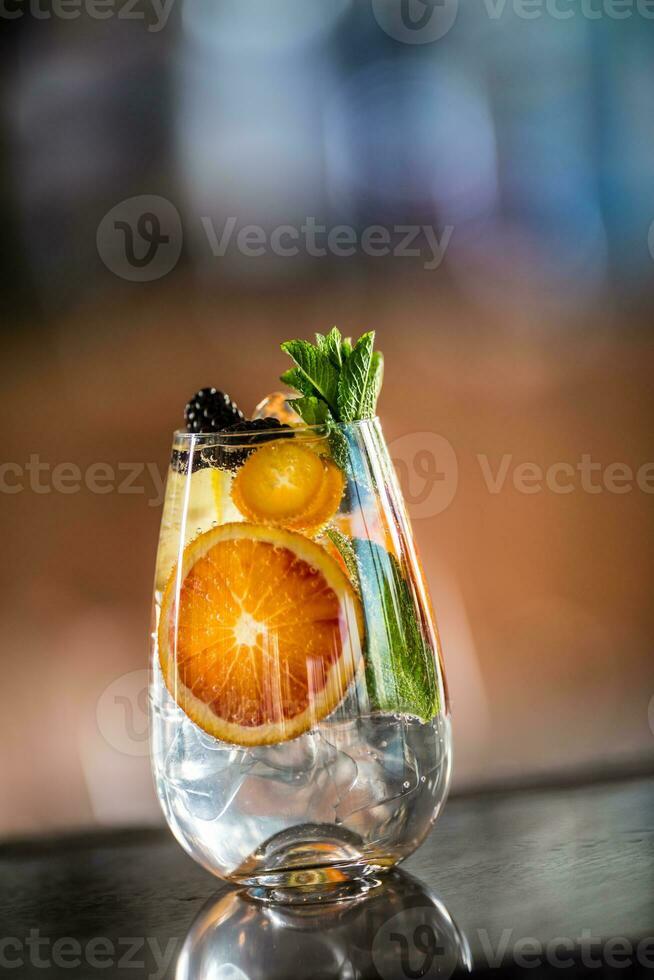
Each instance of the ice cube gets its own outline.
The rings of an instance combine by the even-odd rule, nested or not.
[[[302,822],[310,812],[314,822],[333,823],[336,809],[347,796],[356,778],[356,766],[349,756],[324,739],[319,733],[308,733],[300,738],[282,744],[258,748],[251,751],[252,766],[239,792],[238,806],[262,817],[281,818],[286,821]]]
[[[416,758],[411,743],[410,726],[417,723],[410,719],[384,715],[374,715],[358,719],[354,725],[344,730],[333,731],[324,736],[335,740],[341,752],[346,753],[355,765],[357,772],[356,778],[349,792],[336,809],[336,816],[342,820],[360,811],[371,809],[398,799],[414,790],[419,785],[419,774]]]
[[[218,819],[232,802],[253,762],[246,749],[221,742],[202,732],[190,723],[185,723],[180,729],[169,750],[165,763],[165,777],[171,805],[176,810],[174,797],[178,796],[181,804],[196,818],[208,821]]]
[[[254,761],[277,772],[295,775],[307,772],[313,769],[316,763],[317,754],[316,737],[312,732],[289,741],[277,744],[255,747],[251,752],[251,756]]]

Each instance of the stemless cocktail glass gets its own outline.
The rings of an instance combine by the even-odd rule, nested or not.
[[[161,806],[174,835],[191,856],[214,874],[249,887],[254,895],[275,902],[335,899],[370,886],[377,875],[411,854],[426,836],[446,799],[451,767],[450,721],[437,631],[406,513],[378,420],[260,432],[205,434],[176,433],[166,491],[156,571],[151,674],[152,765]],[[298,499],[309,491],[311,502],[298,512]]]

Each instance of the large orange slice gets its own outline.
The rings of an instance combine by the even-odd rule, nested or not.
[[[362,661],[363,619],[360,601],[338,563],[319,545],[305,537],[285,529],[245,523],[232,523],[204,532],[186,547],[180,567],[173,571],[163,597],[158,635],[160,663],[166,683],[174,699],[196,724],[218,739],[244,745],[259,745],[285,741],[304,732],[339,705]]]
[[[329,521],[338,508],[344,490],[345,480],[343,473],[327,456],[320,455],[297,440],[286,439],[268,443],[252,454],[238,472],[232,487],[232,498],[240,512],[250,521],[263,522],[312,534]]]

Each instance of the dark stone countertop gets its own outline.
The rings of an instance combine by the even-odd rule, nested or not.
[[[4,842],[0,848],[0,975],[27,978],[151,977],[208,980],[265,980],[339,977],[446,977],[470,963],[479,975],[498,965],[505,976],[654,976],[654,777],[570,787],[485,793],[451,799],[428,840],[385,885],[349,908],[341,905],[309,910],[271,910],[238,896],[194,863],[164,829],[110,831],[55,838]]]

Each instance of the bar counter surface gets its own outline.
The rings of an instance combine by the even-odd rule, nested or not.
[[[72,836],[4,841],[0,847],[0,974],[21,979],[145,977],[154,980],[288,980],[443,978],[459,974],[543,977],[654,976],[654,776],[583,785],[483,793],[452,798],[426,843],[379,887],[354,902],[320,905],[266,906],[231,890],[188,858],[166,829],[111,830]]]

